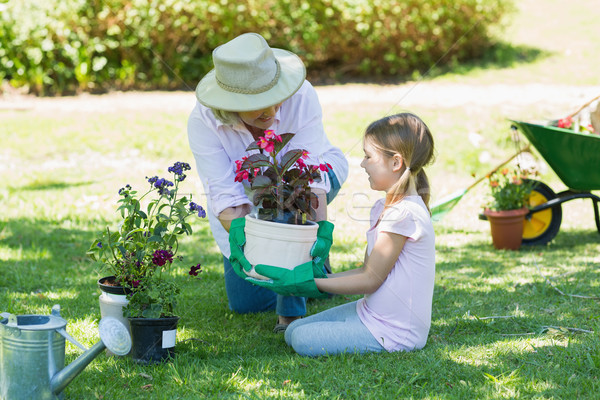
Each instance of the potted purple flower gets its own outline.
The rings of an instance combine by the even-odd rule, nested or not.
[[[171,353],[175,343],[175,333],[178,318],[175,314],[176,300],[179,290],[172,277],[171,267],[173,262],[182,258],[176,256],[178,249],[178,236],[192,234],[192,228],[187,220],[192,214],[204,219],[206,215],[203,208],[192,201],[191,197],[178,195],[179,185],[186,178],[185,171],[191,170],[188,163],[177,162],[167,170],[173,175],[173,179],[169,180],[156,176],[147,178],[149,189],[138,198],[138,193],[129,184],[119,190],[118,211],[122,219],[120,225],[114,229],[107,227],[93,243],[87,253],[90,258],[101,263],[104,269],[108,270],[109,276],[100,279],[98,283],[103,292],[100,297],[101,314],[114,316],[131,326],[133,345],[132,355],[135,359],[144,363],[158,361],[166,357]],[[164,326],[173,338],[168,340],[172,346],[158,346],[152,351],[145,348],[137,349],[136,344],[136,331],[149,324]],[[191,267],[189,274],[196,277],[201,270],[200,263]],[[154,345],[156,341],[147,343]]]

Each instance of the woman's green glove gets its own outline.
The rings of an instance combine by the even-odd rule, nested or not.
[[[249,280],[250,277],[243,271],[250,271],[253,266],[249,263],[244,254],[243,247],[246,241],[244,227],[245,229],[245,218],[241,217],[233,220],[230,227],[229,238],[231,254],[229,260],[235,273],[244,280]]]
[[[310,254],[313,258],[313,270],[315,278],[325,278],[326,276],[324,265],[323,265],[329,254],[332,243],[332,234],[335,226],[330,222],[326,221],[320,221],[316,223],[319,225],[317,234],[317,238],[311,250]]]
[[[318,291],[314,282],[314,278],[326,278],[323,263],[328,256],[332,241],[332,234],[334,227],[332,223],[325,221],[318,222],[319,227],[316,240],[311,250],[312,261],[300,265],[291,270],[267,265],[255,265],[255,272],[271,279],[261,280],[249,276],[244,272],[252,270],[252,266],[245,257],[243,249],[246,242],[244,229],[245,225],[245,218],[241,217],[233,220],[230,227],[229,236],[231,254],[229,260],[236,274],[246,281],[272,290],[279,294],[310,297],[324,297],[328,295]]]

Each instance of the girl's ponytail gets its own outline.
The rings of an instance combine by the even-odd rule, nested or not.
[[[421,197],[423,201],[429,210],[430,192],[430,187],[428,178],[426,172],[422,168],[418,173],[416,177],[416,186],[417,192]]]

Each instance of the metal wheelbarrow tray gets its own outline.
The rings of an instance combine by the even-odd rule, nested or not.
[[[523,245],[539,245],[549,243],[559,231],[562,218],[561,204],[574,199],[588,198],[592,200],[597,230],[600,234],[600,220],[598,208],[600,197],[590,192],[594,190],[600,190],[600,135],[594,135],[579,133],[566,129],[550,126],[544,126],[523,122],[511,121],[516,128],[526,136],[529,141],[566,186],[568,190],[556,193],[544,183],[536,181],[529,201],[531,209],[526,218],[523,235]]]

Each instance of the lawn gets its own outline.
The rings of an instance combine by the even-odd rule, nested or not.
[[[477,219],[487,192],[484,182],[470,191],[436,227],[437,266],[432,326],[427,347],[417,352],[357,356],[345,355],[312,359],[297,356],[272,329],[275,323],[275,313],[240,315],[228,311],[219,253],[205,220],[194,221],[194,235],[183,241],[175,279],[182,285],[175,360],[154,366],[139,366],[127,358],[99,356],[64,390],[67,399],[326,398],[355,399],[408,398],[447,399],[483,398],[594,399],[600,391],[600,237],[594,223],[591,202],[579,200],[564,204],[561,231],[548,246],[501,252],[492,247],[488,223]],[[0,180],[0,310],[18,314],[49,314],[53,304],[60,304],[68,332],[88,348],[99,340],[97,327],[100,316],[96,281],[102,273],[84,253],[105,224],[116,224],[117,190],[127,184],[143,189],[146,176],[162,175],[175,160],[194,163],[186,139],[186,119],[193,102],[192,93],[89,96],[63,99],[24,100],[25,107],[0,109]],[[507,119],[539,120],[570,113],[600,91],[597,62],[600,46],[596,34],[600,11],[588,1],[525,0],[502,37],[505,44],[485,62],[461,66],[412,82],[394,86],[352,85],[317,88],[323,104],[325,124],[331,140],[347,153],[352,173],[331,208],[330,217],[336,226],[331,257],[336,272],[353,267],[363,260],[368,207],[381,195],[370,190],[360,166],[362,130],[370,121],[406,108],[420,115],[430,126],[436,138],[437,162],[429,169],[434,199],[466,186],[514,151]],[[308,310],[311,314],[359,297],[337,296],[330,299],[309,301]],[[193,193],[198,203],[205,204],[199,179],[192,173],[181,189]],[[557,192],[565,187],[548,167],[540,178]],[[204,270],[196,280],[187,275],[188,267],[201,261]],[[75,359],[82,351],[67,343],[67,364]]]

